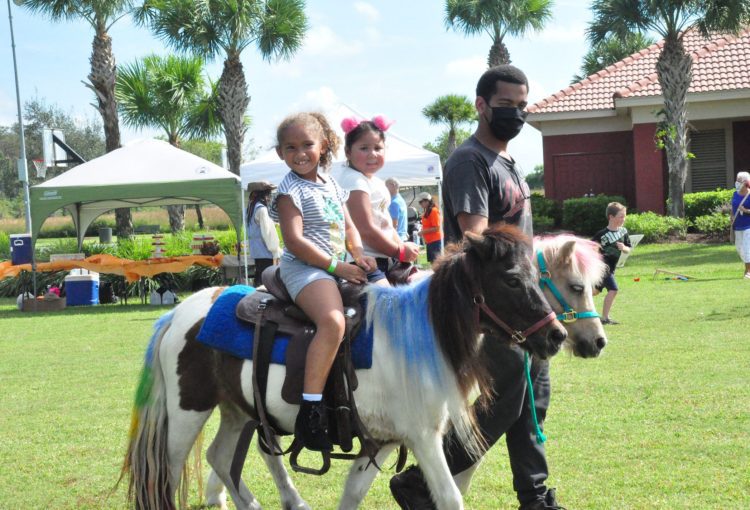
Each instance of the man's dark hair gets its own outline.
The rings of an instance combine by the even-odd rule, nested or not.
[[[476,96],[484,98],[487,102],[496,90],[496,81],[502,81],[508,83],[512,83],[526,86],[527,92],[529,87],[526,75],[517,67],[510,65],[499,65],[488,69],[480,78],[477,84],[476,91]]]

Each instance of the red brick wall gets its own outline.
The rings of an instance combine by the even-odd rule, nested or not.
[[[616,132],[547,136],[543,137],[545,178],[545,193],[547,197],[559,200],[582,197],[586,193],[617,195],[624,196],[627,202],[632,205],[635,201],[635,193],[633,171],[633,137],[629,131]]]
[[[737,122],[733,122],[733,144],[734,164],[733,181],[738,171],[750,171],[750,121],[741,121]]]
[[[632,135],[633,143],[635,190],[635,206],[640,212],[651,211],[661,214],[665,213],[667,190],[666,180],[667,172],[663,151],[656,149],[654,138],[656,127],[655,123],[633,125]]]

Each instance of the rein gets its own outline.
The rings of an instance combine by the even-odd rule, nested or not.
[[[574,322],[578,319],[593,318],[598,318],[601,316],[595,311],[589,311],[577,312],[568,304],[552,280],[543,255],[541,251],[537,251],[537,257],[540,273],[540,286],[544,291],[545,285],[557,300],[563,309],[563,313],[557,314],[556,318],[563,322],[570,323]]]

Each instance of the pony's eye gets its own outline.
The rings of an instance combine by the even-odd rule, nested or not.
[[[584,291],[584,286],[575,284],[571,285],[570,284],[570,289],[574,292],[580,294],[582,294]]]
[[[519,287],[521,283],[520,279],[515,277],[511,277],[506,280],[507,285],[513,288],[515,288]]]

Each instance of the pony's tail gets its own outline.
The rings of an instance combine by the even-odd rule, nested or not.
[[[169,478],[170,474],[167,447],[167,415],[165,386],[159,359],[159,346],[164,335],[171,325],[174,311],[170,311],[157,320],[154,326],[154,332],[149,343],[136,392],[129,433],[127,450],[118,484],[127,476],[128,480],[128,499],[139,510],[171,510],[175,508]]]

